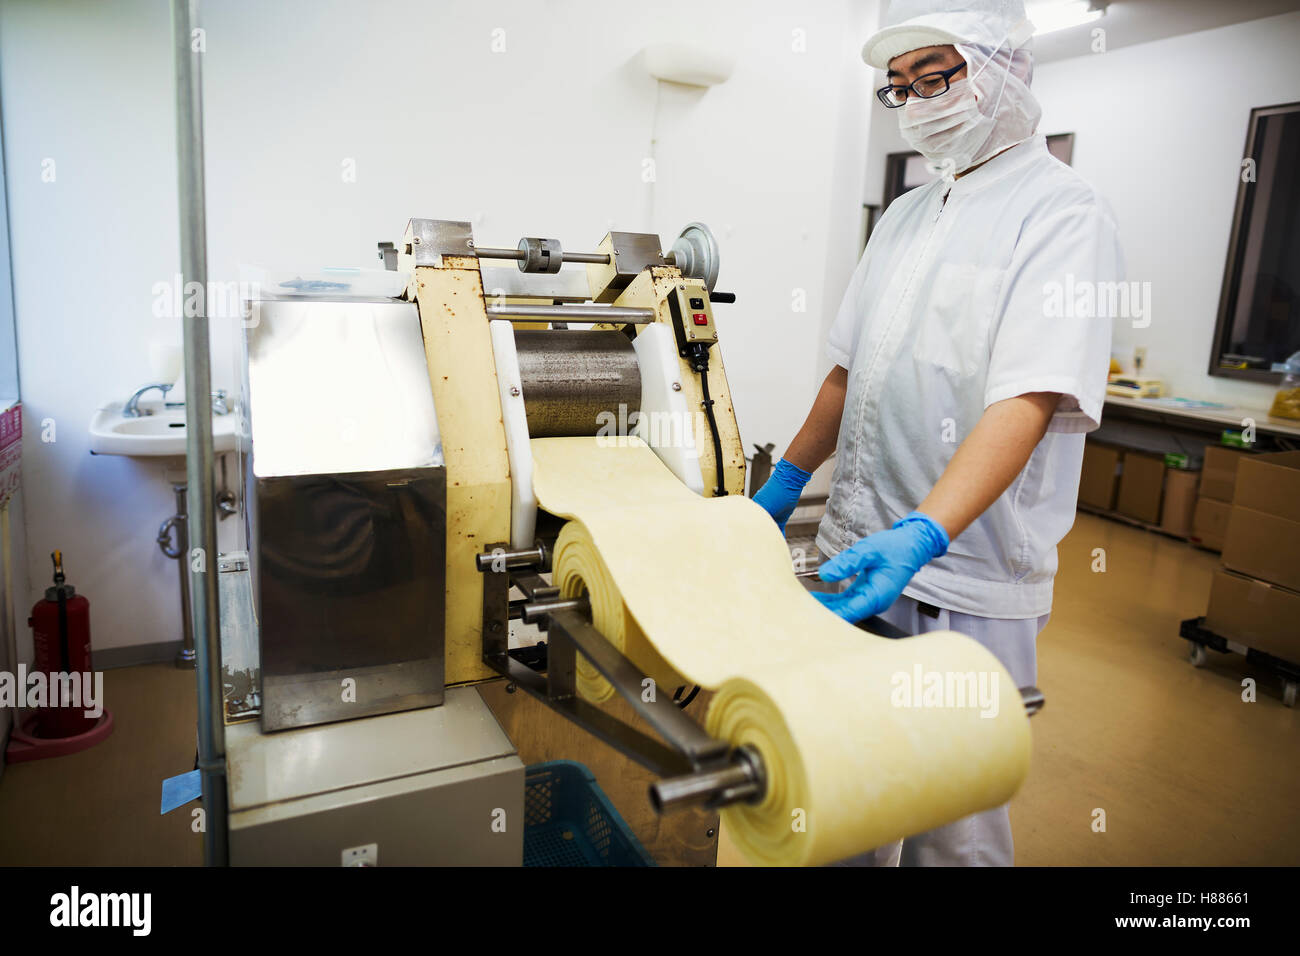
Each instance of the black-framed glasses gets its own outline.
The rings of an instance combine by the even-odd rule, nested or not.
[[[889,85],[878,90],[876,94],[884,106],[893,110],[906,104],[910,92],[923,99],[932,98],[946,93],[950,85],[950,78],[968,65],[963,61],[951,69],[924,74],[908,85]]]

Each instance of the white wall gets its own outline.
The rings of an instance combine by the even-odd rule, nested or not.
[[[717,319],[744,441],[785,445],[802,420],[824,368],[820,341],[857,256],[869,75],[856,56],[878,4],[837,0],[801,8],[771,0],[633,2],[387,3],[225,1],[206,5],[205,87],[210,277],[234,281],[240,263],[373,265],[376,240],[398,238],[409,216],[472,219],[480,241],[503,246],[526,234],[558,237],[569,250],[588,250],[610,228],[657,231],[667,243],[689,219],[711,223],[723,248],[720,288],[738,293],[738,306],[719,306]],[[70,577],[94,602],[94,641],[99,649],[172,640],[179,632],[174,564],[161,556],[153,540],[159,521],[171,512],[171,496],[158,467],[88,454],[87,423],[99,402],[123,398],[150,377],[148,342],[180,339],[175,322],[152,317],[153,286],[178,270],[170,29],[164,0],[47,3],[11,0],[0,7],[0,60],[25,420],[25,504],[32,601],[46,578],[40,558],[57,545],[67,552]],[[733,48],[739,62],[731,81],[704,93],[666,87],[658,105],[658,179],[652,196],[640,177],[655,114],[656,85],[641,68],[638,53],[649,42],[684,35]],[[229,330],[214,329],[216,386],[234,383]],[[57,161],[56,182],[40,182],[41,161]],[[57,442],[39,441],[44,419],[57,425]],[[807,312],[791,310],[795,289],[807,290]],[[343,182],[342,163],[355,160],[358,181]],[[497,28],[504,30],[505,53],[491,51]]]
[[[1033,87],[1045,110],[1041,128],[1046,133],[1075,132],[1073,166],[1108,198],[1118,218],[1130,280],[1151,283],[1152,319],[1149,328],[1134,329],[1131,322],[1115,322],[1114,353],[1128,366],[1135,346],[1147,347],[1147,374],[1164,379],[1172,394],[1263,408],[1271,402],[1274,386],[1213,376],[1207,373],[1250,109],[1300,100],[1300,13],[1293,13],[1041,65],[1037,68]]]
[[[86,429],[97,402],[126,396],[149,376],[144,341],[150,330],[150,288],[178,263],[174,149],[167,47],[169,31],[165,5],[6,3],[0,10],[0,92],[4,97],[4,137],[24,418],[23,503],[27,539],[25,576],[31,585],[16,593],[20,658],[32,659],[25,611],[49,582],[48,552],[62,547],[70,582],[92,599],[92,637],[97,648],[173,640],[180,634],[175,565],[162,556],[153,541],[159,521],[173,510],[158,469],[126,459],[89,456]],[[53,160],[54,181],[42,181],[45,160]]]

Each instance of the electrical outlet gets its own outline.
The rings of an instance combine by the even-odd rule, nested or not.
[[[372,867],[378,865],[378,847],[375,843],[343,849],[341,856],[341,865],[345,867]]]

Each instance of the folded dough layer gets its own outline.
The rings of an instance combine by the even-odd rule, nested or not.
[[[753,862],[777,865],[815,865],[835,861],[1004,803],[1018,788],[1027,773],[1030,745],[1027,716],[1011,678],[992,654],[968,637],[945,631],[895,641],[866,634],[822,607],[794,577],[785,540],[765,511],[745,497],[706,499],[691,493],[639,439],[551,438],[533,440],[534,490],[542,508],[571,519],[558,538],[553,562],[555,581],[566,597],[588,592],[594,624],[663,690],[687,681],[717,690],[705,722],[709,732],[733,744],[754,746],[763,758],[768,788],[759,804],[725,807],[722,817],[734,841]],[[592,701],[608,699],[613,689],[579,656],[580,691]]]

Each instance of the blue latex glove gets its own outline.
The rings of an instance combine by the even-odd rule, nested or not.
[[[803,489],[810,479],[812,475],[782,458],[774,468],[769,478],[752,499],[771,515],[783,533],[787,522],[798,502]]]
[[[869,535],[822,565],[819,570],[820,579],[830,582],[839,581],[857,573],[857,578],[846,590],[834,594],[814,592],[813,596],[845,620],[856,622],[884,611],[896,600],[915,573],[929,561],[946,553],[950,542],[946,531],[934,520],[919,512],[912,512],[888,530]]]

